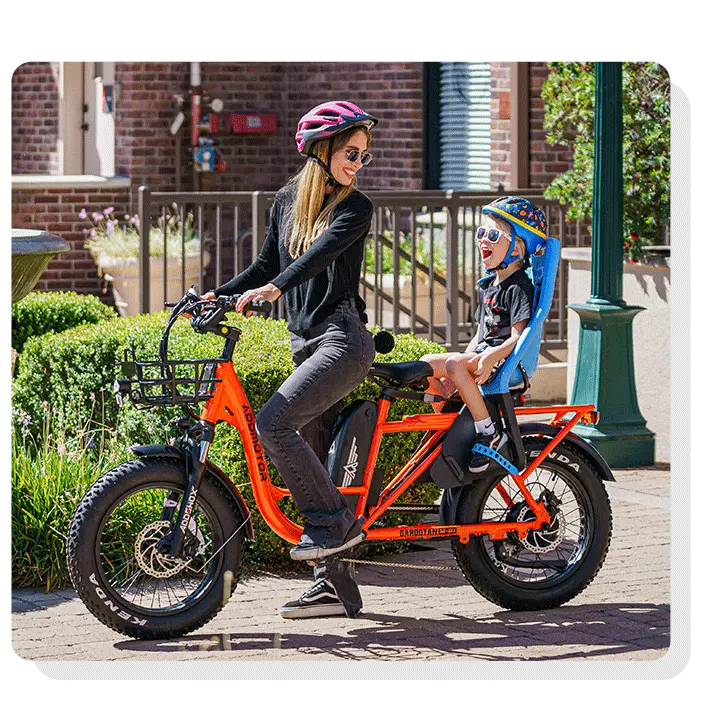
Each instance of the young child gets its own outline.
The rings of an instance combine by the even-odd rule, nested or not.
[[[427,355],[421,358],[432,366],[434,372],[427,392],[449,397],[456,389],[475,421],[476,438],[474,443],[489,447],[502,454],[508,440],[507,435],[496,430],[479,388],[508,357],[532,315],[534,287],[524,270],[527,264],[527,253],[536,251],[538,244],[546,238],[546,222],[543,212],[533,204],[522,198],[510,196],[498,198],[482,209],[483,223],[476,233],[477,241],[485,271],[493,275],[478,282],[479,301],[476,319],[478,325],[476,333],[463,352]],[[475,473],[485,470],[492,461],[487,456],[474,451],[468,469]],[[438,403],[433,405],[438,411],[443,403]]]

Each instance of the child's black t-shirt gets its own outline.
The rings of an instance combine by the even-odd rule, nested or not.
[[[512,324],[531,319],[534,294],[534,285],[523,269],[519,269],[495,286],[493,277],[479,282],[479,302],[475,318],[478,324],[482,323],[480,341],[491,347],[497,347],[510,337]]]

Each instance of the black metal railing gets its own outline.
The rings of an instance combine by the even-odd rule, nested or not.
[[[477,298],[474,287],[481,270],[474,238],[483,206],[498,196],[499,192],[423,191],[366,192],[373,201],[375,212],[366,247],[360,291],[367,305],[370,322],[396,332],[412,332],[454,349],[462,348],[471,337]],[[162,302],[176,300],[193,282],[200,292],[218,286],[243,270],[257,256],[264,240],[274,191],[157,193],[144,186],[139,189],[140,238],[140,312],[160,310],[151,306],[150,283],[162,282]],[[589,238],[579,223],[567,223],[562,205],[544,198],[540,189],[504,190],[504,194],[520,194],[545,210],[550,234],[559,238],[563,245],[589,245]],[[544,342],[547,348],[566,346],[566,266],[561,263],[554,304],[545,327]],[[162,230],[162,247],[153,251],[162,257],[161,278],[151,279],[150,226]],[[160,220],[175,213],[183,237],[173,243],[174,254],[168,254],[168,222]],[[192,255],[188,254],[186,232],[192,236]],[[276,317],[283,315],[282,300],[273,311]],[[189,216],[193,215],[190,230],[186,227]]]

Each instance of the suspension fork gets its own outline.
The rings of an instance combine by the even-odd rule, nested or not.
[[[187,442],[188,452],[192,465],[188,477],[188,481],[173,530],[169,538],[164,538],[158,545],[167,554],[174,557],[179,557],[184,541],[186,531],[197,499],[197,495],[204,476],[209,450],[214,438],[215,430],[215,424],[206,420],[201,420],[192,430],[201,429],[199,442],[192,438],[188,438]]]

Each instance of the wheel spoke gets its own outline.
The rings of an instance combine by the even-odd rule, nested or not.
[[[99,540],[99,550],[101,565],[107,584],[125,603],[145,611],[164,611],[199,598],[209,588],[216,562],[202,566],[202,558],[212,556],[216,538],[213,523],[201,503],[197,503],[192,515],[192,522],[185,536],[185,544],[178,557],[169,557],[158,552],[157,543],[172,530],[171,522],[161,519],[166,498],[177,491],[171,488],[147,487],[127,496],[115,506],[106,519]]]

